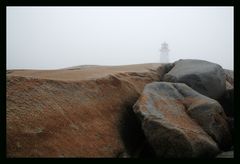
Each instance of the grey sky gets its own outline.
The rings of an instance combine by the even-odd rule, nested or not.
[[[170,54],[170,62],[180,59],[190,58],[208,60],[219,64],[228,69],[233,69],[233,7],[7,7],[7,69],[51,69],[93,64],[96,65],[120,65],[142,63],[153,63],[160,62],[160,53],[161,43],[165,41],[169,44]]]

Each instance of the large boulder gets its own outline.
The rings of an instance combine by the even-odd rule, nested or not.
[[[116,157],[135,156],[142,142],[145,142],[145,137],[141,129],[141,125],[138,121],[132,109],[132,107],[137,100],[145,85],[150,82],[159,80],[159,75],[153,71],[148,71],[145,65],[137,65],[135,66],[109,67],[100,67],[71,70],[31,71],[24,70],[14,71],[7,75],[7,90],[6,94],[7,98],[6,102],[7,106],[6,113],[6,144],[7,157],[108,157]]]
[[[179,60],[174,63],[174,67],[166,74],[164,75],[163,80],[163,81],[179,83],[184,83],[200,93],[211,98],[216,99],[220,98],[223,94],[226,88],[225,83],[226,79],[225,74],[223,69],[220,65],[206,61],[202,60],[197,60],[188,59],[184,60]]]
[[[159,157],[214,157],[219,152],[219,148],[224,149],[231,146],[231,136],[228,125],[226,121],[226,117],[220,104],[215,100],[200,94],[185,84],[181,83],[154,82],[146,85],[142,94],[134,106],[134,111],[140,119],[142,123],[142,128],[148,141],[155,151],[156,155]]]

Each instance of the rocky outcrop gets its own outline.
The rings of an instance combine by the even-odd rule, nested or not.
[[[162,65],[158,63],[120,66],[82,66],[56,70],[7,70],[7,107],[6,111],[7,127],[7,157],[117,157],[121,158],[138,157],[213,157],[219,152],[228,151],[231,144],[231,134],[228,129],[233,133],[233,108],[228,108],[233,99],[233,73],[228,70],[223,70],[219,65],[199,60],[181,60],[176,62]],[[225,114],[218,102],[224,107]],[[168,82],[155,82],[164,80]]]
[[[132,107],[142,91],[145,84],[159,80],[159,74],[153,71],[137,71],[131,72],[129,68],[124,67],[125,71],[109,73],[113,68],[105,68],[98,67],[95,71],[99,74],[95,76],[93,69],[45,71],[14,71],[7,76],[7,117],[6,115],[7,123],[7,156],[10,157],[121,157],[121,154],[128,154],[124,156],[134,156],[139,146],[144,140],[144,135],[133,111]],[[142,69],[141,65],[135,68]],[[104,70],[108,71],[106,77]],[[93,72],[88,74],[89,70]]]
[[[142,127],[147,139],[154,149],[158,157],[214,157],[219,152],[219,148],[225,149],[231,146],[231,136],[224,112],[222,108],[218,102],[200,94],[184,84],[180,83],[154,82],[146,85],[142,94],[134,106],[134,111],[140,119],[142,123]]]
[[[195,60],[187,59],[185,60],[180,60],[175,62],[173,67],[168,73],[164,75],[163,80],[164,81],[179,83],[184,83],[191,87],[193,89],[204,95],[214,99],[217,99],[221,97],[224,93],[226,88],[225,85],[225,74],[223,69],[220,65],[206,61],[200,60]]]

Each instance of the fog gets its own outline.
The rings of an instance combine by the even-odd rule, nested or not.
[[[120,65],[144,63],[156,63],[160,62],[160,50],[162,42],[167,42],[170,50],[169,55],[169,61],[173,62],[179,59],[202,59],[217,63],[223,67],[229,69],[233,69],[233,7],[7,7],[7,69],[55,69],[83,65]]]

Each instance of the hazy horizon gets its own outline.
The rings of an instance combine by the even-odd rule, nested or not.
[[[233,70],[233,7],[7,7],[7,69],[55,69],[64,68],[82,65],[122,65],[152,63],[160,63],[160,50],[162,42],[168,42],[170,51],[169,56],[171,62],[181,59],[200,59],[220,64],[224,68]]]

